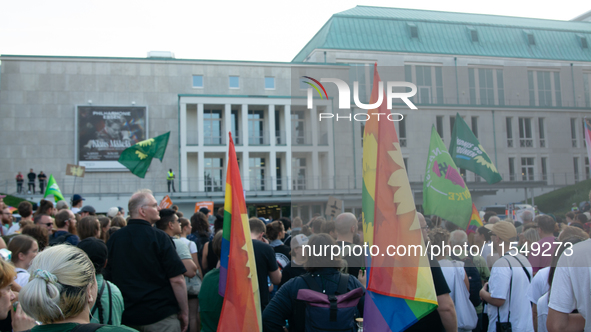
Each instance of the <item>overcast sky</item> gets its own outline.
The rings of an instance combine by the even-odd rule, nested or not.
[[[560,6],[547,6],[537,1],[502,0],[488,1],[444,1],[436,0],[388,1],[371,0],[311,1],[307,0],[291,1],[184,1],[172,0],[167,2],[150,0],[137,1],[121,0],[86,1],[82,0],[48,0],[12,1],[3,0],[0,15],[0,54],[88,56],[143,57],[151,50],[172,51],[177,58],[274,61],[290,61],[305,45],[333,14],[361,5],[422,9],[528,17],[561,20],[569,20],[591,9],[591,3],[578,0],[564,0],[559,2]]]

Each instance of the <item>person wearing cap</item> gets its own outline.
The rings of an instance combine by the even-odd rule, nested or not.
[[[107,262],[108,250],[106,244],[99,239],[92,237],[83,240],[78,243],[78,247],[86,253],[94,265],[98,289],[97,296],[97,300],[90,311],[91,315],[90,323],[105,324],[119,326],[121,325],[121,320],[124,309],[124,301],[120,289],[114,284],[105,280],[102,274],[104,268]]]
[[[71,210],[74,214],[78,213],[81,209],[83,204],[84,198],[78,194],[74,194],[71,201],[72,208]]]
[[[506,221],[500,221],[493,225],[491,235],[495,246],[501,257],[494,263],[489,280],[480,291],[480,297],[489,304],[487,308],[489,320],[488,331],[495,332],[497,322],[510,323],[513,331],[533,332],[532,310],[527,295],[533,273],[531,265],[527,259],[517,251],[517,233],[513,224]]]
[[[291,261],[283,268],[282,272],[281,283],[279,284],[279,288],[291,279],[304,274],[307,272],[304,267],[304,263],[306,262],[306,258],[303,254],[302,246],[308,244],[308,237],[303,234],[298,234],[292,238],[290,243],[291,247]]]
[[[85,205],[79,212],[80,216],[83,218],[90,215],[95,216],[96,216],[96,212],[95,208],[89,205]]]

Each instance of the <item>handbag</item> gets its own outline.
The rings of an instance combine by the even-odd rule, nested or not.
[[[188,295],[192,295],[196,296],[199,294],[202,283],[202,279],[196,274],[195,276],[191,278],[185,277],[186,284],[187,290]]]
[[[461,278],[462,272],[465,272],[463,266],[457,261],[453,261],[453,265],[456,270],[454,274],[454,296],[453,300],[456,307],[458,329],[465,330],[472,330],[476,328],[478,320],[476,311],[472,303],[469,299],[470,294],[465,285],[463,278]]]

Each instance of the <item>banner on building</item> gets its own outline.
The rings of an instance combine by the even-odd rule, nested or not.
[[[76,157],[79,166],[85,166],[87,171],[95,169],[126,169],[118,162],[121,152],[135,144],[147,138],[147,108],[143,106],[99,106],[85,105],[76,107]]]

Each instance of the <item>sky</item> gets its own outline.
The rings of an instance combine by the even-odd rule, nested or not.
[[[444,1],[436,0],[392,1],[369,0],[313,1],[306,0],[296,1],[181,1],[175,0],[163,1],[145,0],[141,1],[117,0],[88,1],[84,0],[44,0],[16,1],[2,0],[2,10],[0,14],[0,54],[81,56],[146,57],[148,51],[172,51],[176,58],[234,60],[276,61],[289,62],[329,19],[334,14],[361,5],[489,14],[563,20],[569,20],[590,10],[591,4],[580,0],[560,0],[560,6],[544,6],[538,1],[497,0],[493,1]]]

